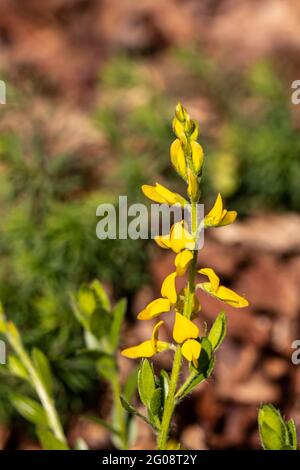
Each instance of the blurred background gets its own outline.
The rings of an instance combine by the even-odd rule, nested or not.
[[[97,278],[103,281],[114,302],[123,296],[128,298],[127,323],[123,337],[125,346],[147,339],[153,325],[135,321],[136,313],[158,295],[162,280],[172,270],[173,256],[154,247],[151,241],[99,241],[96,237],[96,207],[102,202],[117,203],[119,194],[126,194],[131,202],[145,201],[140,189],[140,184],[158,181],[180,192],[184,187],[169,165],[169,147],[173,138],[171,124],[175,105],[180,101],[200,124],[200,139],[206,154],[203,184],[203,201],[211,206],[217,192],[222,192],[227,208],[239,210],[239,221],[232,226],[206,233],[205,245],[198,259],[202,266],[211,265],[225,282],[249,299],[250,307],[242,311],[227,310],[229,318],[228,335],[219,353],[215,374],[177,409],[175,434],[186,447],[196,449],[259,449],[256,419],[260,402],[272,402],[300,425],[300,368],[291,363],[292,342],[300,337],[300,144],[299,135],[300,107],[291,103],[291,82],[300,78],[300,4],[295,0],[159,0],[43,0],[2,0],[0,4],[0,78],[7,83],[7,105],[0,105],[0,296],[8,317],[16,322],[28,347],[37,346],[47,353],[57,381],[57,403],[70,440],[81,434],[92,449],[112,448],[108,432],[96,424],[84,421],[80,416],[89,409],[103,417],[109,416],[110,394],[104,381],[99,381],[93,359],[75,354],[84,344],[82,332],[72,313],[68,294],[84,283]],[[21,386],[17,379],[8,378],[0,366],[0,448],[38,448],[32,428],[18,416],[9,404],[8,393]],[[139,422],[139,437],[135,448],[154,448],[153,435]],[[205,298],[202,318],[210,325],[221,305]],[[126,375],[133,363],[125,359],[120,362],[122,375]],[[158,365],[171,366],[162,356]]]

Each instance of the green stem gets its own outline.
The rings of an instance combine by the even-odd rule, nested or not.
[[[157,445],[157,450],[166,450],[170,424],[174,410],[175,406],[175,397],[177,385],[178,380],[181,367],[181,349],[179,345],[178,345],[175,352],[172,371],[171,376],[168,396],[165,404],[161,426],[161,428],[158,436]]]
[[[20,359],[27,371],[31,379],[31,382],[34,387],[43,407],[44,410],[47,416],[49,425],[55,437],[62,442],[66,444],[67,443],[66,438],[55,407],[53,400],[49,395],[44,385],[35,369],[29,356],[24,348],[20,338],[7,332],[7,337],[11,345]]]

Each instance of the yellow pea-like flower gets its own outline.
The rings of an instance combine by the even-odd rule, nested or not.
[[[248,300],[236,293],[230,289],[220,285],[220,281],[213,269],[209,268],[204,268],[198,271],[198,272],[205,275],[209,278],[209,282],[201,283],[196,286],[212,296],[217,298],[222,301],[236,308],[243,308],[249,305]]]
[[[169,234],[155,237],[155,242],[161,247],[165,249],[172,249],[176,253],[178,253],[185,249],[193,250],[195,246],[195,240],[193,236],[187,231],[184,225],[183,220],[173,225],[171,229]]]
[[[171,145],[170,149],[170,153],[171,161],[174,167],[180,176],[185,179],[187,178],[187,168],[185,156],[183,148],[180,140],[176,139]]]
[[[202,146],[197,142],[196,141],[192,141],[191,143],[192,155],[192,160],[194,169],[197,175],[199,173],[202,167],[204,158],[204,154]]]
[[[138,314],[137,318],[140,320],[148,320],[156,317],[166,312],[170,311],[177,301],[177,297],[176,284],[175,284],[177,273],[173,272],[167,276],[163,282],[161,289],[162,298],[156,299],[151,302]]]
[[[173,330],[173,337],[176,342],[180,344],[187,340],[188,339],[194,339],[198,337],[199,335],[199,328],[191,321],[179,313],[177,311],[175,315],[175,320]]]
[[[182,354],[188,361],[193,363],[194,367],[197,368],[198,366],[198,359],[200,355],[201,350],[201,346],[200,342],[194,339],[187,339],[183,344],[181,348]]]
[[[193,258],[193,254],[191,250],[184,250],[182,251],[176,255],[175,262],[176,271],[177,275],[181,276],[185,274],[189,266],[189,265]]]
[[[122,356],[134,359],[142,357],[148,358],[154,355],[170,348],[170,344],[166,342],[160,341],[158,340],[158,336],[159,328],[163,325],[164,321],[159,321],[155,326],[152,333],[151,339],[143,342],[138,345],[125,349],[121,352]]]
[[[223,209],[223,203],[221,195],[220,196],[220,192],[217,197],[214,205],[210,212],[206,215],[204,219],[204,223],[205,227],[218,227],[227,225],[233,223],[236,219],[237,215],[237,211],[228,211],[225,209]]]
[[[162,185],[157,182],[155,186],[147,185],[142,185],[142,190],[146,197],[156,202],[163,204],[167,204],[172,205],[179,204],[182,206],[188,204],[187,200],[177,193],[171,191]]]

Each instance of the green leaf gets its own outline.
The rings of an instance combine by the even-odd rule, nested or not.
[[[163,392],[161,388],[156,388],[153,394],[149,404],[149,409],[151,413],[154,417],[158,417],[160,422],[161,417],[162,403],[163,396]]]
[[[160,374],[160,380],[162,391],[163,403],[164,405],[166,401],[168,396],[169,391],[170,379],[168,373],[164,370],[162,370]]]
[[[260,437],[262,445],[265,450],[283,450],[290,445],[289,434],[285,423],[279,411],[273,405],[269,404],[267,405],[262,405],[260,408],[258,418]]]
[[[42,407],[39,403],[32,399],[26,396],[17,394],[10,394],[10,400],[12,404],[16,409],[24,418],[33,423],[39,425],[45,425],[47,422],[47,418],[45,413]]]
[[[49,362],[47,358],[43,352],[37,348],[33,348],[32,352],[32,356],[33,362],[38,374],[48,393],[51,395],[53,390],[52,375],[50,366]]]
[[[290,419],[286,424],[288,432],[289,440],[292,450],[297,450],[297,445],[298,447],[297,440],[297,432],[294,420],[292,419]]]
[[[97,369],[97,370],[100,376],[102,376],[105,380],[110,381],[115,377],[117,369],[116,363],[116,359],[112,356],[107,355],[103,355],[100,359],[99,358],[96,365]]]
[[[36,432],[41,445],[44,450],[69,450],[69,448],[66,443],[63,442],[56,438],[52,432],[46,428],[42,426],[38,426],[36,429]]]
[[[121,403],[123,407],[129,414],[133,414],[139,417],[140,418],[156,430],[157,430],[157,428],[147,417],[143,415],[137,410],[122,396],[120,398]]]
[[[154,392],[155,390],[155,378],[152,364],[146,359],[144,359],[141,364],[138,374],[138,389],[141,401],[148,408]]]
[[[86,420],[87,419],[90,421],[92,421],[100,425],[106,429],[111,433],[114,434],[119,435],[119,431],[116,429],[109,423],[102,419],[98,417],[92,416],[86,416]],[[126,403],[128,403],[127,401]]]
[[[91,317],[90,324],[90,329],[91,333],[95,336],[95,338],[99,340],[103,337],[107,336],[110,329],[111,319],[110,315],[109,315],[105,310],[97,308]]]
[[[126,299],[121,299],[115,307],[112,312],[113,318],[110,331],[110,339],[111,345],[114,350],[118,347],[119,341],[120,332],[125,313],[126,313],[127,302]]]
[[[92,315],[96,308],[96,301],[95,296],[92,289],[87,285],[86,284],[81,286],[79,290],[77,295],[78,303],[80,308],[83,313],[89,316]]]
[[[101,307],[107,311],[111,311],[111,306],[109,298],[103,286],[98,280],[94,280],[90,285],[90,286],[94,291],[96,294]]]
[[[136,390],[137,386],[137,382],[138,368],[134,368],[133,370],[128,376],[125,383],[123,391],[123,395],[129,402]]]
[[[225,337],[226,333],[226,316],[224,311],[222,311],[218,316],[215,321],[209,333],[208,338],[211,343],[213,350],[217,350],[223,341]]]
[[[29,375],[25,367],[21,361],[17,356],[11,354],[8,358],[8,366],[9,370],[12,374],[25,380],[28,380],[29,376]]]

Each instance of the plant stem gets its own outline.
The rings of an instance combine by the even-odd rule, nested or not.
[[[170,425],[172,417],[176,404],[176,393],[177,385],[181,368],[182,357],[180,344],[178,345],[175,352],[173,364],[170,381],[169,392],[165,404],[161,426],[157,441],[157,449],[162,451],[166,449]],[[193,257],[189,268],[188,281],[185,298],[183,315],[187,318],[190,319],[192,315],[195,291],[195,279],[197,263],[197,250],[193,250]],[[195,203],[192,203],[192,231],[195,236],[197,229],[197,212],[196,214],[197,207]]]
[[[63,443],[67,444],[66,438],[61,424],[52,398],[50,397],[33,365],[31,360],[25,349],[19,336],[17,337],[7,332],[7,337],[11,345],[19,357],[21,361],[26,369],[31,379],[32,384],[35,389],[47,416],[49,425],[55,437]]]
[[[175,397],[177,385],[178,380],[181,367],[181,347],[178,345],[175,352],[172,371],[171,376],[168,396],[165,404],[161,426],[161,428],[158,436],[157,445],[157,450],[166,450],[167,442],[169,431],[170,424],[174,410],[175,406]]]

